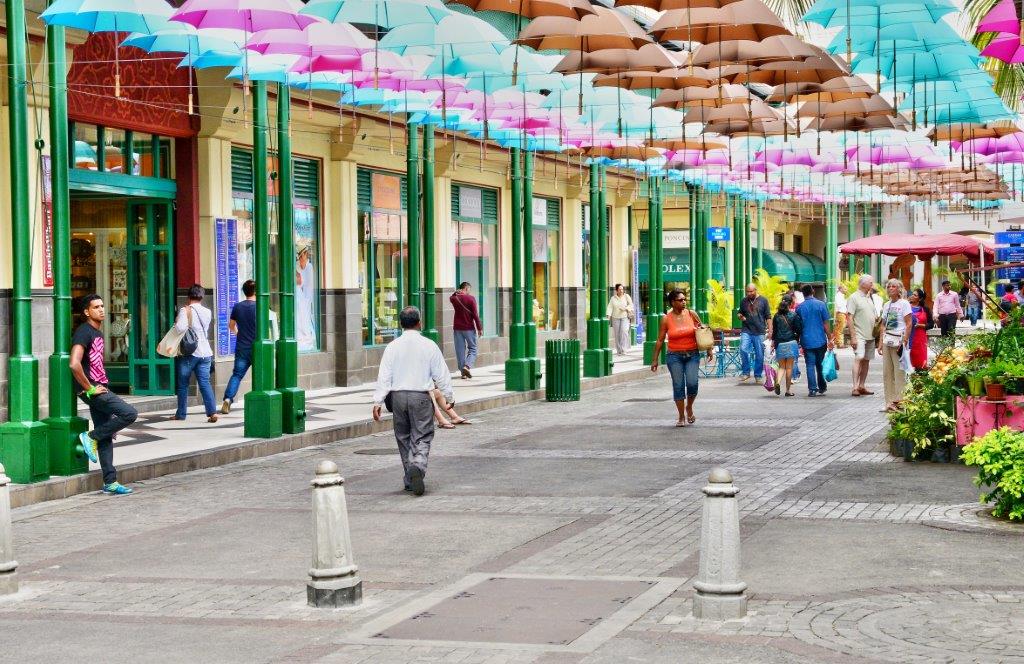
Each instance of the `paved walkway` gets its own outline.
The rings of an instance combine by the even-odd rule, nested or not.
[[[1024,528],[994,521],[978,507],[970,469],[957,465],[897,462],[886,453],[880,397],[849,398],[846,352],[840,379],[823,399],[777,398],[757,386],[737,386],[734,379],[702,380],[695,426],[675,429],[667,375],[586,392],[578,404],[531,403],[480,413],[474,426],[437,432],[425,497],[404,493],[392,436],[388,432],[216,468],[141,482],[127,499],[90,494],[15,510],[14,537],[23,592],[0,602],[1,650],[19,661],[84,661],[120,657],[165,662],[254,662],[614,664],[625,662],[1024,662],[1024,568],[1019,564]],[[729,467],[741,491],[743,577],[752,592],[749,618],[725,623],[696,622],[690,614],[691,582],[696,572],[702,487],[712,466]],[[310,548],[309,482],[318,459],[336,460],[345,476],[355,553],[365,587],[365,602],[356,609],[321,611],[304,605]]]

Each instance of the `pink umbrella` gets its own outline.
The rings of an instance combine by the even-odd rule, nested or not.
[[[375,43],[350,24],[342,23],[335,24],[317,23],[312,24],[301,30],[293,29],[269,29],[258,32],[249,39],[246,48],[262,54],[293,54],[311,58],[322,55],[356,55],[373,51]]]
[[[983,163],[996,165],[1007,164],[1024,164],[1024,152],[1015,152],[998,152],[991,155],[983,156],[981,160]]]
[[[997,59],[1010,64],[1019,64],[1024,62],[1024,46],[1022,46],[1019,34],[1006,32],[1001,32],[996,35],[985,49],[981,51],[981,55]]]
[[[1001,152],[1024,152],[1024,134],[1019,133],[1015,133],[1004,136],[992,138],[982,138],[969,140],[962,143],[960,147],[964,152],[985,155],[990,155]]]
[[[860,161],[878,165],[904,163],[908,163],[917,158],[935,156],[930,149],[918,146],[901,145],[881,146],[861,146],[847,149],[846,153],[848,161]]]
[[[839,162],[821,162],[816,164],[812,168],[812,172],[827,174],[843,172],[849,168],[856,166],[845,166]]]
[[[1015,5],[1014,0],[1000,0],[979,23],[976,32],[980,33],[989,32],[1011,33],[1020,36],[1020,24]]]
[[[171,20],[190,24],[197,28],[220,28],[239,29],[251,34],[265,30],[278,29],[289,29],[300,30],[313,23],[319,22],[317,18],[297,13],[304,6],[297,0],[188,0],[172,15]]]
[[[729,166],[729,155],[727,150],[718,149],[705,152],[698,150],[684,150],[671,153],[669,161],[669,165],[674,166],[680,165],[689,168],[703,168],[709,166]]]
[[[852,255],[868,255],[881,254],[891,256],[899,256],[912,253],[922,260],[928,260],[937,255],[948,256],[964,255],[974,262],[978,263],[981,247],[983,247],[989,263],[994,251],[989,247],[981,244],[976,240],[966,236],[951,234],[925,235],[916,234],[887,234],[864,238],[843,244],[840,248],[841,253]]]
[[[778,149],[770,149],[759,152],[755,155],[755,161],[765,162],[777,166],[788,166],[792,165],[807,166],[815,166],[821,159],[815,152],[806,148],[797,148],[792,150]]]

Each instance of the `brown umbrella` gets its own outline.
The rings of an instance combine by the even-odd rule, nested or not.
[[[646,146],[629,146],[607,147],[596,146],[584,148],[582,152],[583,156],[591,158],[607,158],[615,160],[633,159],[641,161],[662,156],[662,151]]]
[[[756,119],[752,121],[740,120],[717,121],[706,125],[705,130],[714,132],[724,136],[736,137],[741,136],[760,136],[783,135],[789,131],[788,122],[781,119]]]
[[[886,100],[877,94],[869,97],[849,99],[827,103],[820,103],[816,101],[809,101],[803,104],[797,113],[797,118],[860,117],[866,117],[882,115],[891,115],[892,107]]]
[[[583,17],[578,21],[570,18],[555,16],[544,16],[536,19],[519,34],[516,43],[528,46],[538,50],[562,50],[591,52],[609,49],[637,49],[652,42],[651,38],[643,32],[639,25],[618,11],[594,6],[595,13]]]
[[[663,11],[679,9],[706,8],[717,8],[740,1],[738,0],[616,0],[615,6],[641,6],[656,11]]]
[[[823,83],[799,83],[787,86],[781,85],[777,86],[766,100],[771,103],[810,101],[816,101],[820,98],[821,102],[826,103],[847,99],[867,97],[876,94],[874,88],[857,76],[844,76],[828,80]]]
[[[934,141],[952,141],[963,142],[969,140],[983,138],[995,138],[1021,132],[1022,130],[1011,121],[1000,121],[984,124],[968,124],[964,123],[933,127],[927,136]]]
[[[611,74],[599,74],[593,81],[594,87],[619,87],[629,90],[654,89],[679,89],[692,86],[709,87],[719,78],[710,71],[703,68],[681,68],[665,69],[657,72],[633,71]]]
[[[743,86],[730,84],[705,87],[694,86],[676,90],[663,90],[653,102],[653,107],[662,107],[680,110],[700,106],[717,108],[730,104],[748,104],[751,98],[749,89]]]
[[[828,131],[844,131],[867,132],[883,129],[908,130],[908,125],[904,119],[876,115],[867,117],[848,117],[836,116],[825,118],[815,118],[807,128],[819,132]]]
[[[650,34],[660,41],[683,41],[707,44],[735,40],[747,40],[760,41],[771,36],[792,34],[779,18],[760,0],[740,0],[718,8],[706,7],[668,10],[662,15],[650,30]]]
[[[753,120],[778,120],[782,117],[777,111],[758,98],[755,97],[742,103],[732,103],[710,108],[703,106],[692,108],[684,115],[683,123],[706,123],[705,131],[714,131],[718,133],[724,133],[710,128],[712,123],[738,121],[749,122]]]
[[[836,78],[844,77],[847,73],[841,65],[832,59],[814,58],[809,58],[805,60],[784,60],[769,62],[751,69],[749,64],[747,71],[739,74],[732,78],[732,82],[743,84],[755,83],[772,86],[785,85],[796,83],[823,83]]]
[[[497,11],[511,13],[531,19],[543,16],[559,16],[577,19],[594,13],[594,8],[588,0],[447,0],[451,4],[457,4],[466,6],[475,11]]]
[[[812,46],[792,35],[777,35],[760,41],[742,40],[733,40],[700,46],[693,53],[691,60],[692,64],[698,66],[714,66],[724,64],[750,64],[755,66],[774,61],[787,60],[801,60],[819,55]]]
[[[637,49],[606,49],[593,52],[577,51],[569,52],[552,70],[561,73],[573,73],[586,72],[603,74],[628,71],[653,72],[669,69],[678,69],[684,64],[680,57],[670,52],[659,44],[649,43]]]
[[[648,142],[649,147],[675,152],[686,150],[706,152],[710,150],[723,149],[727,148],[727,144],[708,141],[702,138],[701,140],[678,139],[661,139]]]

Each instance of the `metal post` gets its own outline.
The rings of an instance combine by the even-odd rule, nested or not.
[[[522,197],[524,276],[524,357],[529,364],[527,389],[533,390],[540,386],[541,368],[537,350],[537,327],[533,315],[533,301],[536,296],[533,263],[533,187],[534,157],[533,152],[526,150],[522,152],[523,162],[523,192]],[[548,312],[552,304],[548,302]]]
[[[651,364],[653,360],[662,316],[665,310],[662,277],[663,262],[662,239],[658,197],[658,180],[654,177],[649,177],[647,183],[649,228],[648,249],[649,281],[649,306],[646,323],[646,340],[644,344],[644,364]]]
[[[421,285],[421,264],[420,257],[422,250],[420,227],[419,164],[418,125],[410,122],[407,126],[407,227],[408,277],[406,287],[408,305],[415,306],[422,311],[423,307]]]
[[[11,300],[12,328],[8,366],[8,405],[9,421],[0,425],[0,458],[15,483],[26,483],[44,480],[49,476],[48,445],[48,427],[38,420],[38,362],[32,354],[31,285],[31,243],[33,228],[29,182],[27,84],[25,8],[23,0],[9,0],[6,5],[7,47],[7,72],[10,150],[9,159],[10,168],[11,244],[13,283]]]
[[[593,163],[589,165],[590,257],[590,303],[587,322],[587,347],[583,354],[584,358],[584,375],[588,377],[600,377],[604,375],[604,363],[602,337],[600,328],[603,322],[602,308],[605,306],[604,293],[605,288],[602,282],[600,254],[601,235],[600,230],[600,177],[598,164]],[[650,225],[653,230],[653,220]],[[653,235],[649,239],[653,242]]]
[[[707,239],[707,233],[712,224],[713,201],[709,192],[705,191],[703,196],[702,221],[703,232],[698,240],[703,246],[702,259],[703,263],[702,272],[702,279],[699,284],[700,306],[698,313],[704,322],[708,322],[708,309],[709,305],[708,282],[713,276],[714,247]]]
[[[248,437],[271,438],[280,436],[283,431],[282,396],[275,388],[275,347],[270,327],[271,286],[269,252],[270,231],[267,180],[267,136],[269,124],[266,81],[254,81],[253,86],[253,111],[254,235],[254,269],[257,292],[257,338],[253,345],[253,389],[245,397],[244,420],[244,435]]]
[[[528,248],[523,246],[524,233],[523,228],[524,221],[522,197],[521,155],[519,148],[510,148],[511,168],[511,226],[512,248],[512,322],[509,328],[510,355],[505,364],[505,389],[511,391],[526,391],[530,382],[530,363],[525,358],[525,323],[524,262],[524,254]]]
[[[435,164],[435,142],[434,125],[425,124],[423,136],[423,172],[422,177],[423,199],[423,230],[424,286],[423,307],[424,335],[440,345],[441,340],[437,327],[436,292],[436,234],[437,222],[436,217],[434,180]]]
[[[830,312],[832,312],[835,297],[834,293],[836,284],[836,266],[835,253],[836,241],[838,234],[838,205],[826,204],[825,208],[826,214],[826,238],[825,247],[826,257],[825,301]]]
[[[734,198],[732,223],[733,233],[732,243],[733,247],[733,262],[732,283],[733,291],[732,328],[739,328],[741,324],[739,317],[739,306],[744,296],[745,285],[744,281],[745,275],[743,254],[744,250],[742,236],[743,225],[742,220],[742,210],[740,205],[739,196]]]
[[[334,608],[359,604],[362,598],[362,582],[354,561],[343,478],[339,474],[337,465],[331,461],[324,460],[317,464],[315,478],[311,481],[312,490],[313,555],[311,567],[309,571],[310,581],[307,585],[307,604],[319,608]]]
[[[295,336],[295,315],[296,255],[294,224],[292,151],[290,141],[290,87],[278,84],[278,122],[277,129],[278,153],[278,217],[279,227],[278,244],[280,304],[280,338],[276,344],[276,385],[282,396],[282,432],[287,433],[300,433],[305,431],[305,392],[298,387],[298,345]]]
[[[697,265],[697,253],[698,249],[695,239],[698,230],[697,225],[696,202],[695,187],[687,183],[686,187],[688,204],[688,228],[690,240],[689,243],[689,268],[690,274],[689,283],[690,289],[691,307],[696,307],[692,300],[696,291]]]
[[[610,273],[610,252],[609,248],[610,230],[610,219],[608,214],[606,170],[599,167],[600,183],[599,192],[600,252],[601,280],[599,284],[602,294],[601,302],[605,302],[609,299]],[[610,319],[604,306],[597,309],[600,319],[601,346],[603,353],[603,375],[611,375],[614,362],[614,353],[610,345]]]
[[[756,269],[763,269],[764,264],[763,260],[764,256],[764,202],[758,199],[757,204],[757,240],[756,263]]]
[[[876,235],[882,235],[882,211],[880,206],[873,206],[876,228]],[[882,254],[876,254],[875,261],[876,283],[881,283],[883,278],[882,273]]]
[[[83,473],[89,469],[85,454],[75,452],[75,442],[80,433],[88,429],[88,420],[78,416],[73,380],[69,368],[69,345],[71,337],[72,310],[70,256],[70,208],[68,174],[68,134],[65,29],[61,26],[47,26],[47,58],[50,101],[49,124],[52,219],[51,253],[53,264],[53,309],[54,313],[53,342],[54,349],[48,360],[49,377],[48,390],[49,415],[44,421],[48,428],[49,474],[66,476]]]

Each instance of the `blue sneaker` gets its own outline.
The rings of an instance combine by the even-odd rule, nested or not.
[[[89,437],[88,432],[82,432],[78,438],[84,452],[90,462],[94,463],[98,463],[97,442]]]
[[[115,481],[112,483],[104,485],[102,491],[107,494],[114,495],[125,495],[132,494],[134,490]]]

